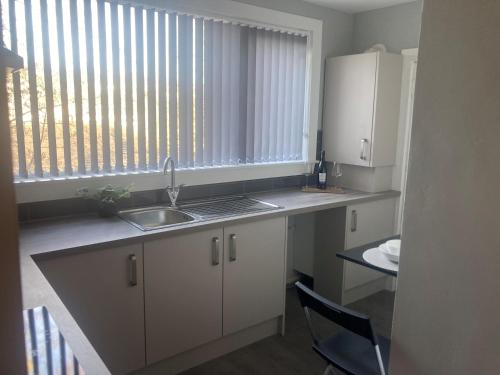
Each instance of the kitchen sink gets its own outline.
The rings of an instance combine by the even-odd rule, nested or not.
[[[189,222],[195,221],[195,217],[179,210],[167,207],[148,207],[150,208],[145,208],[123,211],[119,212],[119,216],[126,221],[144,231],[157,229],[181,224]]]
[[[273,204],[244,196],[230,196],[207,200],[203,200],[187,202],[179,205],[175,208],[162,206],[135,209],[118,212],[119,217],[140,229],[145,231],[163,228],[196,221],[202,221],[247,214],[277,209],[282,207]]]

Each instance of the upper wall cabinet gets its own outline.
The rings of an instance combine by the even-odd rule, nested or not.
[[[348,164],[370,167],[389,166],[394,164],[397,138],[397,131],[399,114],[402,62],[401,55],[378,52],[368,53],[338,57],[328,59],[326,64],[323,133],[323,143],[326,154],[328,160]]]

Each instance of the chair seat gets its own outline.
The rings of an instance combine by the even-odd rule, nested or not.
[[[349,374],[356,375],[380,375],[379,367],[374,347],[370,341],[348,331],[343,331],[317,344],[313,345],[313,349],[327,361],[339,369]],[[387,374],[390,349],[390,340],[382,336],[377,336],[384,366]]]

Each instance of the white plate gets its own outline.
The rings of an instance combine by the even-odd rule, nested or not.
[[[397,263],[399,263],[399,250],[393,251],[386,243],[382,243],[378,248],[382,254],[383,253],[390,261]]]
[[[362,256],[365,261],[375,266],[389,270],[398,272],[399,267],[396,263],[389,261],[385,255],[377,248],[372,248],[365,251]]]

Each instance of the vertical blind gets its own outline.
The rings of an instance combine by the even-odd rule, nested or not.
[[[166,156],[172,156],[181,168],[192,168],[293,161],[303,159],[303,140],[307,133],[307,124],[305,120],[307,36],[296,33],[250,26],[232,22],[101,0],[1,0],[6,46],[25,58],[27,69],[13,74],[9,86],[9,99],[15,174],[18,179],[158,170]]]

